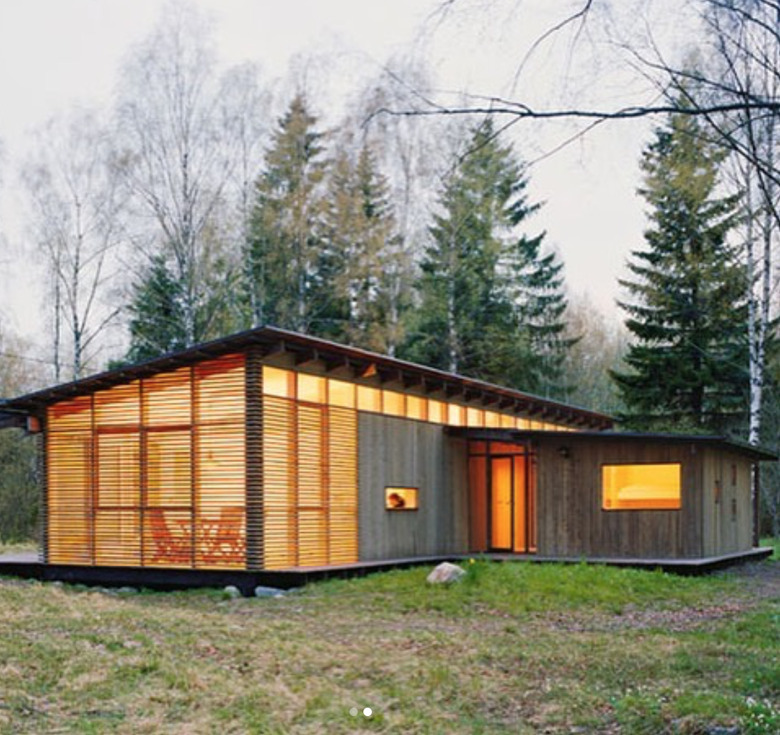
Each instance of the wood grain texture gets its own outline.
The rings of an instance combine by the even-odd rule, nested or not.
[[[468,547],[468,473],[465,441],[445,436],[441,426],[410,420],[359,412],[359,561],[467,552]],[[419,487],[419,509],[414,511],[390,511],[385,508],[385,490],[387,486]]]
[[[752,514],[750,500],[750,458],[699,443],[628,440],[603,442],[597,438],[572,435],[564,441],[560,438],[536,439],[539,473],[539,554],[566,557],[593,557],[604,556],[667,559],[709,557],[751,549]],[[602,464],[680,462],[682,474],[682,506],[680,510],[602,510],[601,469]],[[720,482],[720,500],[716,503],[716,482]],[[568,459],[560,451],[564,443],[568,451]]]
[[[701,449],[692,445],[625,442],[614,441],[603,443],[594,438],[580,439],[572,438],[566,442],[569,457],[563,457],[559,451],[561,442],[539,440],[537,444],[539,480],[538,503],[538,550],[540,554],[560,556],[598,556],[676,558],[698,557],[702,555],[701,495]],[[682,508],[678,510],[620,510],[606,511],[602,509],[601,468],[602,464],[645,463],[680,462],[682,472]]]

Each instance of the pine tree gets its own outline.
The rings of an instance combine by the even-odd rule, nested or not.
[[[404,354],[412,359],[440,368],[528,390],[554,392],[567,342],[562,336],[565,301],[562,291],[561,267],[553,254],[541,255],[543,233],[532,238],[519,231],[539,206],[527,202],[527,176],[511,147],[501,145],[489,120],[472,130],[468,151],[445,183],[440,210],[431,229],[432,242],[421,264],[422,273],[418,286],[421,303]]]
[[[625,359],[631,371],[613,373],[628,409],[625,419],[628,425],[644,429],[657,428],[722,431],[742,418],[747,387],[746,300],[746,275],[735,248],[728,243],[728,235],[738,222],[738,196],[718,197],[718,171],[725,154],[704,138],[694,116],[672,115],[643,154],[641,165],[645,185],[638,191],[650,206],[650,228],[645,232],[646,249],[634,251],[628,267],[634,278],[620,282],[632,299],[619,304],[628,316],[626,325],[635,338]]]
[[[302,332],[309,332],[316,310],[312,302],[312,283],[320,248],[322,205],[321,184],[325,171],[321,133],[315,130],[316,118],[308,111],[305,99],[299,95],[294,98],[288,110],[280,120],[265,158],[265,167],[257,182],[256,199],[245,256],[245,281],[252,325],[270,324]]]
[[[334,340],[382,352],[390,351],[395,336],[391,304],[394,279],[405,264],[400,262],[394,221],[388,202],[387,182],[378,171],[369,146],[362,146],[354,163],[348,151],[342,150],[333,162],[328,182],[323,243],[316,276],[315,301],[321,309],[313,331]]]

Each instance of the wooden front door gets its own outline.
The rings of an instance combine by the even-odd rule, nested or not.
[[[491,492],[491,541],[490,545],[493,550],[511,551],[513,535],[513,470],[511,457],[492,457],[490,462]]]
[[[528,456],[524,454],[509,456],[493,456],[489,457],[490,511],[490,550],[523,553],[535,550],[534,534],[535,520],[535,489],[532,477],[529,477]]]

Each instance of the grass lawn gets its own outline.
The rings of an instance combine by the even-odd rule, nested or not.
[[[280,598],[228,599],[217,591],[126,594],[0,579],[0,733],[468,733],[705,733],[712,725],[740,726],[743,734],[780,732],[778,649],[779,561],[769,561],[706,577],[679,577],[653,572],[598,567],[477,562],[469,564],[466,580],[449,588],[426,586],[428,567],[318,584]]]

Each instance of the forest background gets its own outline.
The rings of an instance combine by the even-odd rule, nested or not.
[[[770,349],[777,311],[777,203],[774,120],[778,115],[778,7],[773,1],[689,2],[670,24],[667,3],[545,3],[459,1],[429,3],[410,44],[381,61],[333,49],[310,49],[296,56],[280,79],[264,75],[257,59],[228,67],[219,60],[215,20],[196,3],[160,3],[157,24],[122,55],[109,103],[68,106],[34,128],[21,156],[6,145],[2,179],[17,205],[0,220],[6,283],[22,280],[20,261],[37,286],[21,308],[42,315],[35,330],[14,328],[20,317],[0,316],[0,395],[8,396],[264,323],[305,331],[635,419],[645,428],[724,429],[722,424],[675,407],[700,378],[712,393],[733,395],[725,431],[773,446],[777,441],[777,354]],[[682,111],[698,121],[681,139],[702,141],[691,155],[712,174],[695,179],[710,220],[697,222],[698,231],[720,232],[734,266],[729,273],[707,271],[719,286],[738,274],[745,287],[731,296],[732,311],[715,299],[703,303],[713,334],[670,363],[670,336],[660,337],[647,313],[649,288],[680,293],[680,283],[652,284],[637,252],[660,247],[648,233],[663,229],[664,195],[653,189],[648,162]],[[624,195],[641,201],[648,218],[621,251],[551,238],[543,216],[554,204],[533,198],[536,169],[596,140],[613,147]],[[29,449],[22,437],[4,433],[0,462],[10,463],[1,485],[6,508],[28,507],[34,478]],[[473,45],[447,49],[460,63],[461,84],[453,92],[443,89],[429,49],[466,36]],[[679,375],[694,361],[697,373],[672,396],[650,398],[655,416],[645,415],[650,392],[631,376]],[[570,288],[571,259],[598,281],[629,261],[621,284],[594,296]],[[494,53],[486,76],[467,52],[487,43],[505,51],[510,27],[526,29],[509,59]],[[626,117],[643,121],[637,133],[644,151],[625,158],[625,139],[603,130],[627,125]],[[777,532],[777,472],[764,473],[764,519]],[[622,220],[621,198],[600,205],[605,242]],[[759,59],[739,34],[747,17],[747,32],[763,28],[770,41]],[[29,513],[11,525],[10,538],[34,523]],[[676,317],[664,318],[664,330],[685,329]],[[619,295],[622,312],[604,293]],[[699,364],[704,351],[718,358]]]

